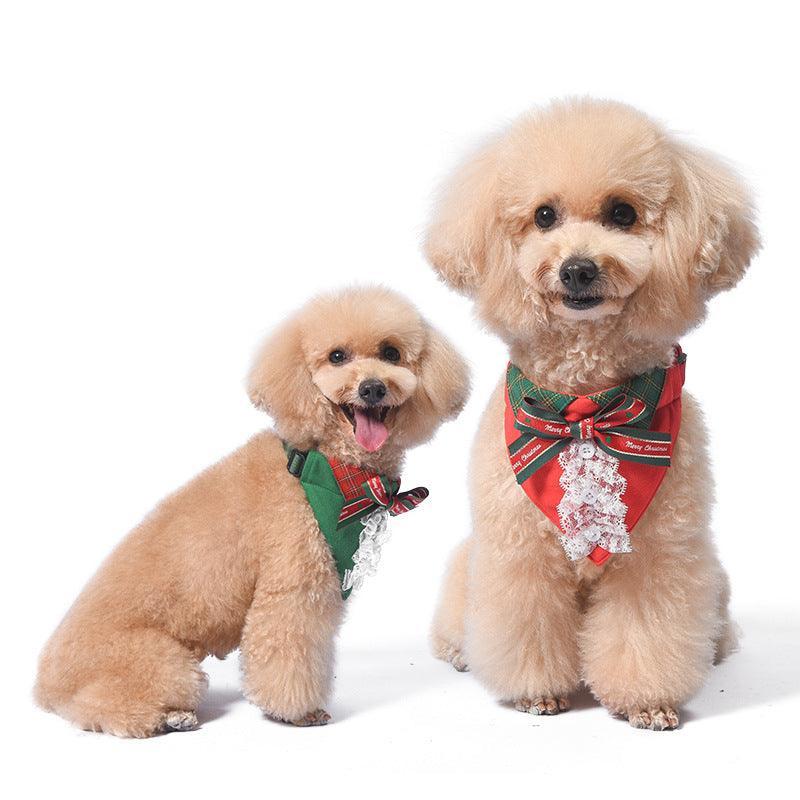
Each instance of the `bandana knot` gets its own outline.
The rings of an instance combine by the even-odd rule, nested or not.
[[[570,433],[573,438],[585,440],[591,439],[593,438],[596,425],[594,416],[588,418],[572,424],[570,426]]]

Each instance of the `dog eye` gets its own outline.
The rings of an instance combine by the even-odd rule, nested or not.
[[[347,355],[345,351],[340,349],[335,349],[329,353],[328,359],[331,364],[338,365],[344,363],[347,359]]]
[[[395,346],[387,345],[382,348],[381,353],[381,357],[385,360],[392,362],[398,362],[401,356],[400,352]]]
[[[626,203],[618,203],[611,208],[610,218],[613,223],[622,227],[629,227],[635,223],[637,218],[636,212],[632,206]]]
[[[534,217],[535,224],[541,229],[546,229],[551,227],[556,222],[557,218],[556,212],[551,206],[543,205],[536,209]]]

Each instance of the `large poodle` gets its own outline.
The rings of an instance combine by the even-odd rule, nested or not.
[[[618,103],[582,100],[556,103],[522,117],[467,160],[447,183],[427,235],[426,254],[445,282],[473,298],[479,317],[508,344],[511,362],[489,402],[475,441],[471,470],[474,531],[454,555],[433,626],[434,652],[460,669],[470,668],[495,696],[533,714],[552,714],[569,708],[569,697],[584,681],[604,706],[641,728],[670,729],[679,725],[678,707],[701,686],[712,663],[735,647],[735,632],[728,615],[728,584],[708,529],[713,490],[702,415],[696,401],[682,390],[684,363],[678,339],[702,321],[709,297],[736,284],[759,246],[751,199],[738,177],[719,160],[674,137],[645,115]]]

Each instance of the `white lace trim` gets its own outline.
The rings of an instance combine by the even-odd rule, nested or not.
[[[352,588],[357,592],[361,587],[365,578],[375,574],[380,558],[381,547],[390,537],[387,524],[389,513],[386,508],[380,507],[360,520],[364,527],[359,536],[359,547],[353,557],[354,564],[352,570],[346,570],[342,582],[342,592]]]
[[[619,460],[605,452],[592,441],[571,441],[558,457],[562,470],[560,484],[564,491],[564,496],[557,506],[562,532],[560,540],[570,560],[578,560],[588,556],[595,546],[600,546],[612,553],[626,553],[632,550],[625,520],[628,508],[621,498],[627,487],[627,481],[618,471]]]

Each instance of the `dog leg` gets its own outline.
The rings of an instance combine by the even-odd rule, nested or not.
[[[460,553],[454,562],[466,585],[463,648],[470,669],[497,699],[509,702],[528,713],[554,713],[568,709],[567,699],[580,684],[580,664],[577,637],[580,621],[580,604],[577,574],[563,553],[553,526],[531,502],[514,479],[501,432],[504,384],[500,384],[485,414],[474,446],[470,472],[470,493],[473,503],[474,533],[469,545],[469,558]],[[456,572],[450,579],[451,587],[459,584]]]
[[[622,556],[625,560],[620,568],[609,565],[591,598],[581,634],[581,644],[586,682],[600,702],[613,713],[626,717],[634,727],[655,730],[671,730],[679,725],[678,707],[701,687],[712,663],[719,626],[718,605],[718,567],[712,554],[677,548],[670,552],[640,538],[636,552]]]
[[[518,710],[534,714],[556,714],[569,708],[568,696],[576,690],[580,681],[577,636],[580,618],[575,576],[562,555],[537,552],[541,539],[530,537],[516,548],[505,550],[501,559],[493,547],[476,541],[475,559],[470,578],[470,597],[467,620],[467,653],[472,670],[497,698],[514,704]]]
[[[198,725],[194,714],[206,686],[206,678],[192,652],[164,632],[155,629],[84,631],[74,640],[67,631],[59,632],[43,653],[35,695],[40,705],[59,714],[85,730],[101,731],[123,737],[145,738],[168,730],[187,730]]]
[[[241,644],[242,669],[245,695],[269,717],[303,726],[326,724],[331,717],[323,710],[331,689],[334,661],[334,639],[341,621],[343,609],[338,577],[332,566],[325,570],[309,570],[306,583],[293,589],[277,590],[266,583],[257,589],[245,623]]]
[[[713,485],[705,452],[705,434],[697,405],[688,394],[684,394],[681,434],[673,453],[672,465],[648,511],[632,534],[634,553],[612,557],[591,594],[580,638],[585,678],[593,693],[613,713],[627,717],[633,726],[654,729],[671,729],[678,725],[678,707],[701,688],[712,664],[721,636],[731,636],[725,625],[727,618],[725,576],[714,549],[708,525],[710,492]]]
[[[458,671],[463,672],[469,669],[464,653],[464,630],[467,594],[467,574],[471,543],[468,539],[456,549],[446,575],[431,631],[431,646],[434,657],[448,662]]]

